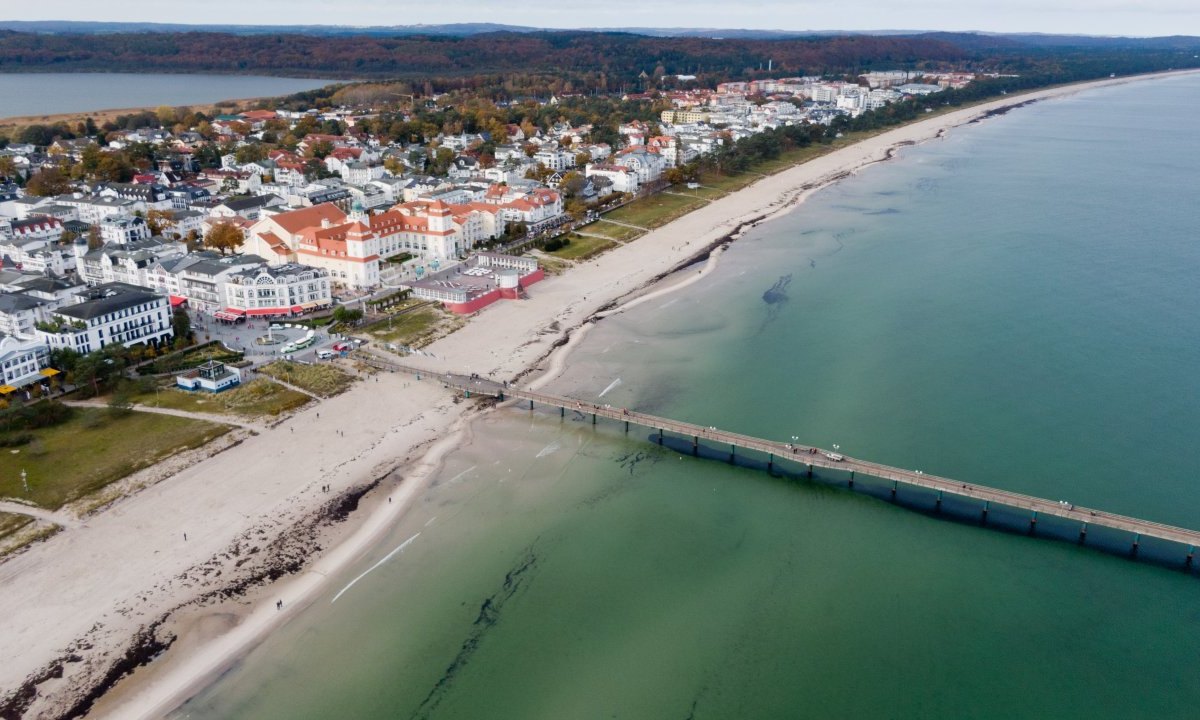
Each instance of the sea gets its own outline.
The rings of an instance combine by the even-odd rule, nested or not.
[[[949,498],[937,513],[933,496],[860,479],[852,490],[842,473],[727,461],[725,447],[693,459],[688,446],[575,414],[507,407],[476,423],[471,442],[449,457],[433,489],[366,558],[329,580],[326,593],[172,715],[193,719],[402,718],[678,718],[1181,718],[1195,719],[1200,699],[1200,577],[1182,568],[1186,549],[1146,541],[1132,560],[1128,535],[1094,529],[1080,546],[1076,526],[1043,518],[1031,536],[1026,515],[994,507],[984,526],[978,503]],[[793,439],[888,464],[1192,528],[1200,528],[1200,236],[1198,230],[1200,75],[1132,82],[1045,101],[951,131],[832,186],[733,244],[707,279],[603,321],[584,340],[550,390],[785,442]]]
[[[169,74],[81,73],[0,73],[0,117],[36,116],[127,108],[210,104],[225,100],[286,95],[329,85],[331,80],[258,76]]]

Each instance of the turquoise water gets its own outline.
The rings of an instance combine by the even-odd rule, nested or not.
[[[966,505],[950,504],[943,520],[922,511],[933,502],[913,493],[896,506],[876,498],[877,485],[850,492],[840,478],[774,478],[759,470],[692,458],[616,427],[514,409],[490,415],[471,445],[453,455],[434,490],[375,552],[332,582],[325,596],[176,714],[188,718],[931,718],[1193,718],[1200,695],[1200,596],[1194,575],[1121,556],[1127,538],[1096,532],[1089,540],[1111,552],[976,526]],[[601,323],[585,340],[555,390],[784,441],[791,437],[897,465],[1196,528],[1200,349],[1196,180],[1200,77],[1136,83],[1036,105],[959,130],[814,196],[799,211],[761,227],[733,246],[707,280]],[[331,603],[349,581],[415,536],[403,549]],[[1143,556],[1180,563],[1180,549],[1146,545]],[[762,295],[778,282],[788,300],[768,305]],[[1019,528],[1025,519],[996,512],[993,524]],[[1047,522],[1039,535],[1074,534]]]
[[[206,104],[231,99],[284,95],[317,88],[330,84],[329,80],[252,76],[167,74],[79,73],[0,73],[0,117],[8,117],[80,112],[108,109]]]

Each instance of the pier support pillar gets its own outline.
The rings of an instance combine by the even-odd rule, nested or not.
[[[773,470],[773,463],[774,457],[773,453],[768,453],[768,470],[769,472]]]
[[[658,442],[661,446],[663,443],[663,429],[659,427],[658,434]]]
[[[853,490],[855,479],[855,471],[851,469],[849,479],[849,488]]]
[[[807,466],[807,478],[811,478],[813,474],[813,467],[810,463]]]
[[[981,523],[986,525],[990,505],[990,501],[985,500],[983,505],[981,517]]]
[[[1078,540],[1080,544],[1085,543],[1088,531],[1088,526],[1086,522],[1081,525],[1081,527]]]
[[[939,490],[937,494],[937,498],[935,504],[935,511],[940,512],[943,498],[943,491]]]
[[[625,431],[626,435],[629,431],[630,427],[630,423],[627,419],[625,422]]]
[[[736,449],[734,444],[730,444],[730,449],[729,462],[731,463],[735,462],[735,451]]]
[[[1185,567],[1189,569],[1192,567],[1194,558],[1195,548],[1194,546],[1189,546],[1187,555],[1185,561]]]
[[[565,418],[565,406],[560,406],[560,416],[561,418]]]
[[[693,436],[692,452],[693,456],[698,456],[698,436]]]
[[[1037,519],[1038,511],[1032,511],[1032,515],[1030,520],[1029,531],[1031,534],[1035,532],[1036,528]]]
[[[893,479],[893,484],[890,492],[892,501],[896,500],[898,488],[898,481]]]
[[[596,413],[592,413],[592,424],[595,425],[597,424],[597,417]]]
[[[1130,554],[1135,557],[1137,556],[1140,543],[1140,533],[1135,533],[1133,543],[1131,547]]]
[[[532,399],[529,402],[529,409],[531,412],[534,408],[534,403]]]

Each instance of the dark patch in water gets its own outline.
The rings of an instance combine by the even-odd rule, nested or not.
[[[654,464],[661,460],[661,456],[657,454],[652,454],[640,451],[638,452],[632,452],[618,458],[617,461],[620,467],[629,471],[631,476],[639,464],[644,461]]]
[[[414,718],[428,718],[444,698],[446,693],[459,672],[466,666],[478,648],[486,632],[498,624],[504,605],[513,597],[528,578],[528,573],[536,566],[537,558],[530,547],[515,566],[507,573],[500,589],[481,603],[477,617],[472,624],[472,629],[462,644],[458,653],[412,716]]]
[[[788,301],[787,289],[792,280],[792,275],[788,274],[779,278],[768,290],[764,292],[762,298],[768,305],[774,305]]]
[[[899,214],[901,211],[895,208],[885,208],[879,210],[869,211],[864,214],[871,215],[888,215]]]
[[[787,289],[792,280],[792,273],[779,278],[768,290],[763,293],[762,298],[768,305],[768,312],[758,332],[759,335],[765,330],[766,326],[777,318],[784,305],[789,299]]]

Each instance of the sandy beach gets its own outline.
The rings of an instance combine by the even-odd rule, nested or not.
[[[160,718],[304,606],[325,585],[327,575],[361,557],[424,491],[445,457],[470,430],[471,417],[487,410],[471,401],[457,401],[434,380],[383,374],[366,377],[340,396],[320,402],[93,515],[0,565],[0,658],[0,716],[30,718],[79,717],[103,694],[90,717]],[[765,178],[623,246],[531,287],[527,301],[499,303],[483,311],[463,328],[427,348],[432,357],[408,357],[405,362],[437,371],[473,372],[526,385],[553,377],[567,362],[570,351],[588,327],[647,298],[702,279],[716,264],[720,248],[746,229],[796,207],[814,191],[895,154],[897,149],[938,138],[950,129],[1016,105],[1143,78],[1119,78],[1012,96],[895,129]],[[155,662],[107,692],[119,677],[156,654]]]

